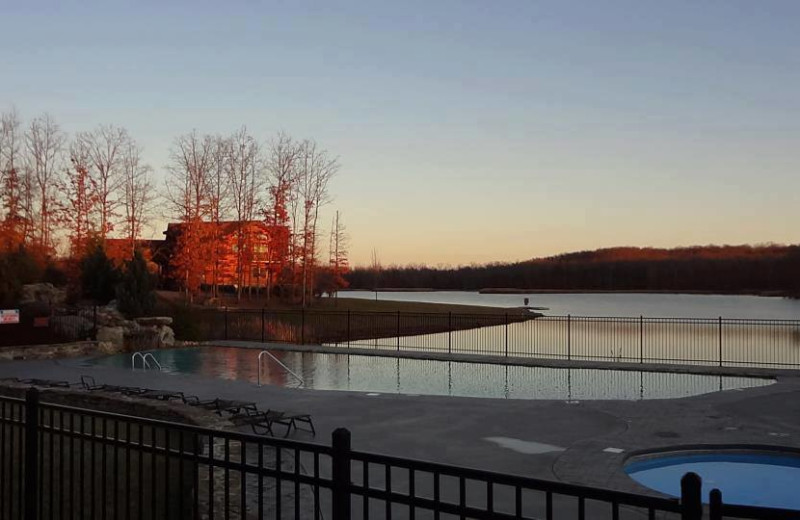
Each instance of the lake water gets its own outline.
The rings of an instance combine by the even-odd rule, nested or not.
[[[634,293],[485,294],[463,291],[397,292],[377,292],[377,300],[410,301],[502,307],[522,307],[525,297],[529,298],[529,306],[547,308],[543,313],[547,315],[606,316],[683,317],[710,318],[793,319],[800,319],[800,300],[777,297],[767,297],[744,295],[713,295]],[[341,297],[376,299],[376,293],[371,291],[346,291],[339,293]]]

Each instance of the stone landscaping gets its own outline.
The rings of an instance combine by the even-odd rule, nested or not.
[[[25,313],[45,321],[56,337],[82,340],[63,344],[6,347],[0,350],[0,359],[43,359],[55,357],[69,357],[166,348],[174,347],[176,343],[171,317],[143,317],[127,320],[118,309],[115,300],[104,306],[80,306],[76,309],[68,307],[66,290],[54,287],[51,283],[37,283],[23,286],[19,307]],[[96,329],[95,341],[87,341]]]

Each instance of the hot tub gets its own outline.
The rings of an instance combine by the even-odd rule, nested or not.
[[[698,452],[680,452],[636,459],[626,465],[625,470],[628,475],[642,485],[672,496],[680,496],[680,480],[685,473],[694,472],[702,478],[702,498],[707,502],[709,492],[715,488],[720,489],[725,503],[793,509],[800,509],[800,453],[778,451],[751,451],[721,449]]]

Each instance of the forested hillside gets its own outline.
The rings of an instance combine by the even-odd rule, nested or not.
[[[703,246],[668,249],[623,247],[578,252],[514,263],[498,263],[479,266],[466,266],[450,268],[435,268],[420,266],[363,267],[355,269],[347,276],[353,289],[391,288],[421,288],[463,290],[478,290],[486,288],[509,288],[538,290],[635,291],[672,291],[733,292],[800,294],[800,246],[767,245],[763,246]]]

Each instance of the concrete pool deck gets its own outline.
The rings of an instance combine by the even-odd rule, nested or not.
[[[106,367],[84,366],[74,360],[12,361],[0,363],[0,377],[65,379],[76,383],[83,374],[93,375],[98,382],[176,390],[205,398],[217,397],[253,400],[262,408],[288,409],[312,413],[317,431],[315,438],[301,431],[292,437],[298,440],[312,440],[329,446],[331,432],[339,426],[351,430],[353,449],[452,464],[511,474],[658,495],[630,479],[622,470],[625,459],[638,452],[674,446],[749,444],[800,449],[800,376],[779,376],[777,384],[742,390],[732,390],[679,399],[636,401],[586,401],[576,402],[383,394],[375,395],[353,392],[294,389],[271,386],[257,387],[254,383],[209,378],[190,374],[171,374]]]

